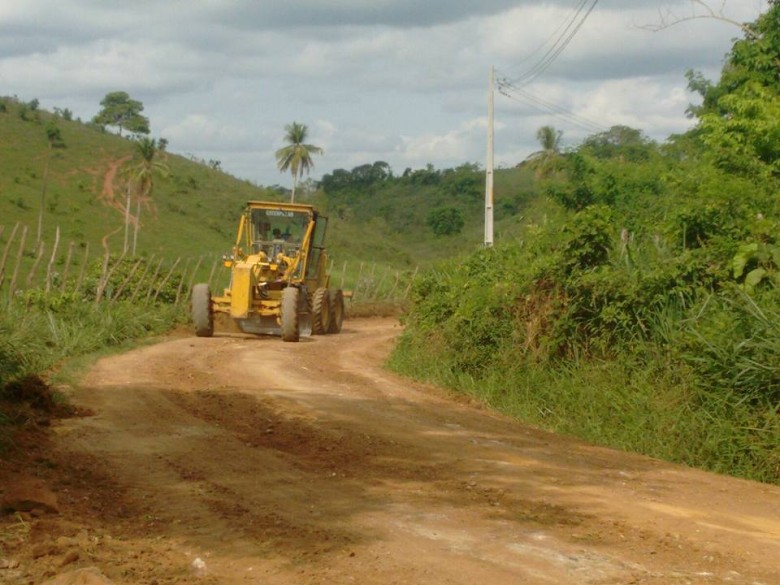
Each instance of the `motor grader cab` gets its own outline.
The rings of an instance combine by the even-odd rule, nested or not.
[[[208,284],[196,284],[192,291],[192,315],[196,336],[207,337],[214,335],[214,314],[224,314],[235,322],[243,332],[258,334],[281,334],[283,341],[298,341],[301,333],[323,334],[341,331],[344,312],[344,296],[342,290],[329,288],[328,258],[324,245],[327,220],[310,205],[249,201],[240,219],[236,242],[229,257],[225,257],[225,265],[231,269],[230,283],[221,296],[212,296]]]

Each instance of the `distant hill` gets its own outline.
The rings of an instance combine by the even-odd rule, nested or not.
[[[0,223],[8,229],[19,221],[36,231],[45,167],[49,149],[45,125],[54,119],[66,147],[52,150],[46,198],[43,241],[52,241],[56,228],[60,227],[62,240],[99,245],[104,238],[113,250],[120,252],[123,244],[124,211],[126,182],[121,172],[133,161],[134,145],[131,140],[104,132],[100,128],[35,109],[6,98],[0,111]],[[278,198],[279,193],[237,179],[227,174],[173,153],[163,152],[160,156],[170,168],[170,178],[155,178],[152,201],[142,209],[138,246],[140,253],[170,256],[191,256],[224,250],[233,238],[238,215],[246,200]]]
[[[0,98],[0,226],[6,226],[0,244],[4,244],[17,221],[29,227],[28,241],[35,237],[47,158],[50,154],[42,240],[51,242],[59,226],[62,241],[101,250],[104,242],[117,254],[123,247],[126,185],[125,170],[132,164],[135,147],[131,139],[107,132],[94,124],[71,120],[67,112],[51,113],[12,98]],[[328,243],[334,262],[334,274],[344,270],[347,281],[354,281],[362,269],[378,264],[386,269],[410,272],[456,254],[470,251],[482,244],[484,227],[484,171],[466,163],[457,169],[435,170],[431,167],[386,177],[382,181],[354,184],[347,190],[320,189],[310,200],[330,216]],[[147,256],[192,258],[221,255],[233,244],[239,214],[247,200],[285,200],[285,193],[235,178],[209,164],[164,151],[159,156],[170,168],[169,178],[155,178],[152,200],[142,207],[138,252]],[[496,232],[499,237],[511,236],[534,194],[532,172],[519,168],[496,172]],[[437,237],[427,220],[434,209],[455,208],[464,220],[461,232]],[[65,147],[50,150],[45,128],[54,121]],[[373,163],[343,173],[358,176]]]

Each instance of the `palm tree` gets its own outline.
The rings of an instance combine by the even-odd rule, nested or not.
[[[562,131],[557,130],[551,126],[548,125],[538,128],[536,136],[543,150],[535,152],[528,156],[526,160],[532,163],[536,170],[538,176],[545,176],[547,173],[552,162],[557,158],[560,153],[561,147]]]
[[[142,199],[147,199],[151,197],[154,185],[154,176],[158,174],[164,177],[169,175],[169,168],[167,164],[155,159],[157,154],[160,150],[155,139],[144,137],[136,140],[136,150],[135,154],[138,162],[130,169],[131,177],[131,183],[135,185],[136,203],[136,214],[133,239],[132,254],[136,253],[138,229],[140,224],[141,204]],[[130,197],[131,191],[128,187],[126,208],[125,243],[125,252],[127,249]]]
[[[291,197],[291,202],[295,201],[295,193],[298,180],[304,173],[308,174],[314,166],[311,156],[313,154],[323,154],[323,149],[319,147],[305,143],[308,132],[307,125],[295,122],[285,126],[285,140],[288,145],[276,151],[277,166],[281,172],[290,171],[293,181]]]

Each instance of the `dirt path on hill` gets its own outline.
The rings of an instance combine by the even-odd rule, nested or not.
[[[5,533],[5,570],[0,552],[0,583],[38,583],[80,567],[95,567],[117,584],[419,584],[780,584],[780,488],[718,476],[596,447],[529,428],[452,397],[441,390],[402,379],[380,368],[399,329],[393,320],[347,320],[342,334],[287,344],[274,337],[177,338],[99,361],[73,392],[75,403],[93,414],[56,424],[57,450],[40,468],[59,498],[60,514],[28,518],[26,532],[7,518],[0,527],[0,546]]]

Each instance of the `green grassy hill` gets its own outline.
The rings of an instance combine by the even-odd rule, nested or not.
[[[42,240],[50,246],[57,228],[61,231],[61,250],[70,242],[99,254],[105,242],[113,253],[121,253],[124,240],[125,172],[133,163],[134,141],[109,133],[96,126],[70,120],[6,97],[0,110],[0,226],[5,226],[0,245],[5,245],[16,222],[28,227],[28,258],[33,252],[47,161],[49,157]],[[311,200],[330,216],[328,240],[336,282],[347,287],[375,286],[384,278],[386,287],[444,258],[474,250],[482,245],[484,225],[483,197],[484,174],[474,168],[462,173],[468,180],[465,188],[454,181],[464,177],[449,171],[432,171],[443,177],[436,186],[396,180],[356,192],[346,201],[319,191]],[[228,251],[234,239],[239,213],[249,199],[272,200],[285,197],[278,190],[255,185],[169,151],[160,155],[171,171],[167,178],[155,178],[152,200],[142,207],[138,246],[139,255],[177,259],[215,258]],[[531,171],[510,168],[496,173],[496,237],[511,238],[519,223],[519,215],[534,187]],[[433,208],[453,205],[463,213],[464,227],[459,234],[436,237],[425,219]],[[66,147],[50,150],[45,127],[54,120]],[[423,175],[431,169],[414,172]]]
[[[45,206],[43,241],[51,242],[59,226],[63,242],[73,241],[80,245],[98,246],[105,239],[113,251],[121,252],[123,244],[125,188],[122,172],[131,162],[134,150],[132,141],[102,131],[94,126],[56,118],[66,148],[52,150]],[[155,179],[152,203],[142,208],[138,247],[140,254],[186,257],[225,251],[234,235],[237,216],[246,200],[278,197],[273,191],[258,187],[172,153],[162,153],[170,170],[170,177]],[[13,101],[5,100],[6,110],[0,113],[0,222],[8,231],[17,221],[26,224],[35,238],[46,162],[49,150],[45,127],[54,115],[41,111],[30,111]],[[26,111],[24,120],[20,114]]]

